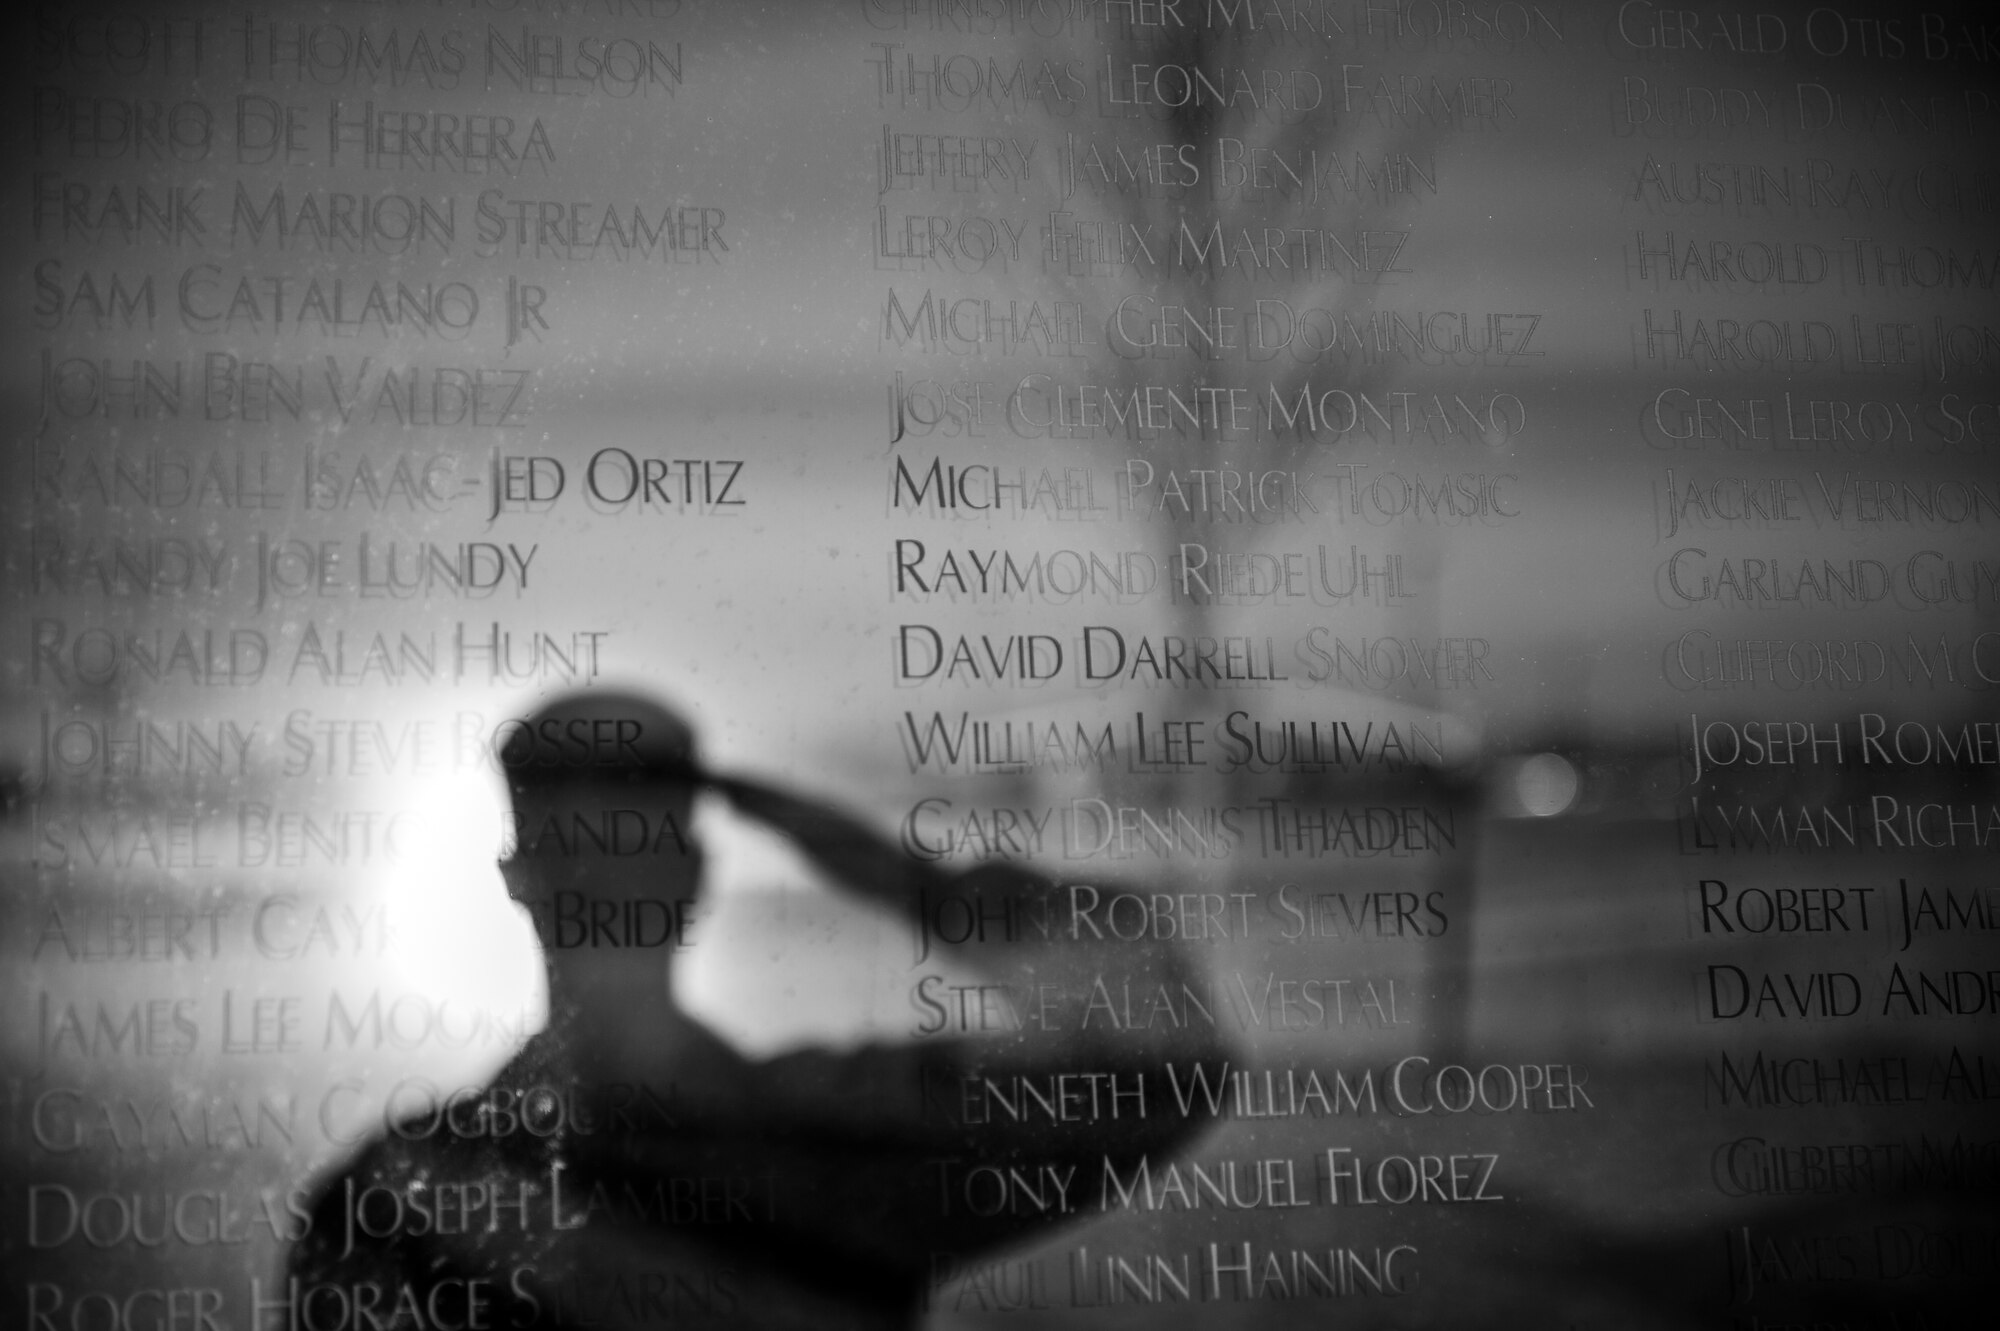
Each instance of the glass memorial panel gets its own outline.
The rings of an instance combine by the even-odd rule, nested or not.
[[[1999,22],[1987,7],[1450,0],[456,0],[33,5],[8,52],[3,640],[4,1323],[42,1331],[463,1331],[530,1327],[1963,1328],[1993,1317],[2000,1095],[2000,716]]]

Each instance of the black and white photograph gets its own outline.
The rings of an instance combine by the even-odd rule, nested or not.
[[[10,22],[0,146],[0,979],[0,1325],[32,1331],[1154,1331],[1973,1331],[2000,1305],[2000,8],[1868,0],[33,0]]]

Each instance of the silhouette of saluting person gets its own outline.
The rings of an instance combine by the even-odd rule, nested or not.
[[[1199,1127],[1176,1111],[1165,1068],[1224,1056],[1214,1026],[1131,1020],[1109,996],[1179,992],[1195,976],[1178,943],[1122,940],[1099,924],[1115,911],[1135,919],[1144,902],[1109,884],[1059,886],[1014,864],[989,863],[959,875],[916,861],[851,817],[821,802],[702,770],[690,726],[659,704],[634,695],[590,694],[556,700],[514,730],[501,753],[518,831],[502,876],[534,920],[547,967],[548,1023],[485,1088],[468,1088],[420,1123],[394,1125],[318,1191],[309,1231],[294,1247],[282,1296],[266,1295],[257,1325],[391,1324],[398,1308],[415,1313],[412,1325],[509,1328],[658,1326],[877,1327],[911,1324],[932,1282],[1069,1216],[1098,1212],[1103,1171],[1175,1149]],[[952,1030],[908,1042],[747,1058],[677,1007],[669,993],[669,921],[684,920],[701,887],[702,851],[688,830],[695,795],[704,786],[780,833],[846,891],[890,907],[921,929],[920,914],[986,923],[989,942],[955,949],[1005,981],[948,1007]]]

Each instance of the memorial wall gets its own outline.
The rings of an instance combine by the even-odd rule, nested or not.
[[[2000,711],[2000,22],[1987,7],[1450,0],[387,0],[78,4],[36,4],[6,54],[4,581],[2,1322],[36,1331],[458,1331],[549,1326],[1964,1328],[1990,1324],[2000,1260]]]

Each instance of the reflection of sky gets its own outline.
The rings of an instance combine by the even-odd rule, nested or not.
[[[1568,38],[1491,51],[1470,38],[1446,54],[1361,40],[1320,50],[1276,37],[1215,45],[1208,58],[1313,69],[1335,96],[1403,71],[1441,80],[1509,73],[1517,113],[1457,129],[1351,108],[1301,127],[1224,114],[1205,131],[1251,150],[1429,161],[1441,188],[1377,205],[1055,195],[1051,177],[1065,134],[1130,147],[1197,132],[1187,123],[1055,116],[1036,106],[995,118],[879,105],[873,39],[944,50],[948,37],[913,28],[883,37],[814,6],[690,10],[665,26],[686,48],[687,81],[672,98],[566,100],[546,106],[557,166],[511,179],[209,164],[187,174],[220,213],[235,184],[452,196],[463,235],[473,232],[479,191],[604,203],[722,207],[730,249],[722,262],[643,268],[452,252],[379,259],[139,248],[115,255],[122,271],[152,275],[166,305],[180,273],[199,260],[234,275],[470,282],[486,303],[478,334],[463,344],[238,331],[184,338],[166,313],[151,330],[60,329],[44,339],[55,357],[229,354],[306,363],[315,393],[319,357],[534,368],[533,420],[525,431],[424,432],[347,423],[318,402],[305,426],[47,422],[40,445],[96,454],[146,447],[272,451],[286,477],[303,447],[340,459],[449,448],[460,476],[483,474],[498,451],[563,459],[573,494],[550,514],[320,513],[184,509],[134,521],[81,504],[57,519],[75,537],[122,527],[232,543],[228,590],[150,603],[71,597],[59,607],[73,637],[91,622],[167,627],[241,621],[248,537],[485,540],[540,546],[534,579],[518,598],[386,605],[300,597],[255,622],[289,650],[306,621],[352,633],[502,620],[522,630],[607,631],[612,669],[656,681],[702,717],[710,746],[722,757],[884,779],[901,766],[890,717],[930,693],[893,686],[893,627],[914,619],[950,634],[1122,623],[1132,631],[1272,634],[1284,654],[1310,627],[1339,640],[1468,638],[1488,644],[1494,678],[1453,692],[1400,685],[1382,698],[1459,713],[1506,745],[1552,731],[1648,734],[1689,706],[1660,663],[1680,635],[1824,645],[1968,638],[1994,623],[1992,597],[1957,608],[1681,605],[1660,585],[1674,550],[1699,544],[1702,566],[1875,558],[1894,569],[1929,548],[1970,566],[1986,525],[1833,523],[1810,499],[1823,479],[1997,482],[1986,455],[1670,447],[1651,401],[1881,400],[1939,417],[1943,392],[1981,398],[1980,382],[1923,383],[1913,373],[1731,368],[1648,355],[1635,315],[1823,321],[1847,339],[1851,322],[1982,319],[1987,293],[1891,290],[1850,276],[1807,287],[1638,276],[1637,244],[1814,246],[1839,257],[1857,233],[1973,253],[1983,238],[1973,209],[1928,213],[1907,188],[1922,160],[1952,161],[1957,139],[1925,140],[1917,156],[1889,133],[1631,125],[1635,94],[1726,84],[1793,106],[1801,79],[1859,98],[1936,94],[1893,62],[1721,60],[1635,53],[1606,26],[1568,16]],[[1025,441],[998,427],[978,442],[886,444],[883,391],[891,372],[1010,381],[1048,365],[1029,357],[900,355],[880,347],[881,300],[921,291],[1080,303],[1094,320],[1135,290],[1197,309],[1274,300],[1347,318],[1444,312],[1540,319],[1537,357],[1489,367],[1279,357],[1267,367],[1165,360],[1114,369],[1148,383],[1233,382],[1282,393],[1337,388],[1385,405],[1405,394],[1519,399],[1527,427],[1503,443],[1348,435],[1331,444]],[[1004,277],[896,270],[872,255],[877,210],[1044,218],[1055,207],[1172,234],[1184,220],[1408,233],[1394,273],[1224,273],[1167,285],[1133,273],[1053,274],[1027,260]],[[1231,553],[1359,549],[1405,569],[1405,605],[1047,603],[893,595],[891,541],[958,549],[1147,551],[1166,568],[1186,540]],[[943,521],[888,507],[888,462],[1090,467],[1108,504],[1131,457],[1164,472],[1218,466],[1315,474],[1321,511],[1266,526],[1170,521]],[[1644,173],[1743,157],[1802,174],[1824,155],[1901,184],[1892,207],[1698,206],[1659,203]],[[1034,137],[1044,165],[1025,194],[879,190],[882,129]],[[742,459],[745,508],[725,515],[592,510],[573,501],[590,458],[611,447],[638,457]],[[1802,495],[1802,521],[1717,521],[1668,537],[1667,468],[1679,482],[1777,481]],[[1380,496],[1466,476],[1505,479],[1516,512],[1450,523],[1385,514]],[[1705,711],[1837,715],[1849,705],[1840,691],[1777,685],[1702,693]],[[508,276],[543,284],[553,327],[505,352],[492,319]],[[429,692],[369,694],[368,708],[402,720],[437,710]],[[1910,714],[1953,715],[1959,691],[1912,688],[1895,699]],[[36,358],[14,358],[10,393],[25,412],[39,384]],[[493,99],[471,89],[422,95],[425,105],[474,111]],[[1351,710],[1337,689],[1309,688],[1284,706]],[[204,706],[189,690],[164,690],[147,705],[185,716]],[[1012,691],[951,695],[948,705],[1014,710]],[[1057,42],[1020,50],[1090,65],[1094,49]],[[123,181],[126,166],[67,163],[68,176]],[[1109,355],[1058,372],[1113,381]],[[1577,77],[1577,50],[1608,50],[1592,77]],[[278,714],[278,679],[243,697]],[[19,709],[7,718],[11,745],[28,741]],[[383,106],[414,104],[415,92],[382,89]]]

